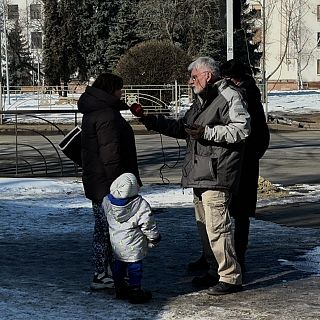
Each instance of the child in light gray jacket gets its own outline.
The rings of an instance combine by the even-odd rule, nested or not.
[[[151,299],[151,292],[141,289],[142,271],[142,260],[147,254],[148,247],[153,247],[161,240],[161,236],[157,228],[149,203],[138,194],[139,190],[139,185],[135,176],[131,173],[124,173],[117,178],[111,185],[109,194],[103,199],[103,206],[109,225],[110,238],[115,260],[113,270],[113,275],[116,292],[116,298],[121,299],[127,299],[132,303],[144,303]],[[129,279],[128,283],[124,280],[127,274]]]

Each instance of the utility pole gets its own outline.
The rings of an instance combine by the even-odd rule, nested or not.
[[[2,20],[0,23],[1,24],[0,33],[0,69],[1,67],[0,74],[0,111],[3,111],[2,91],[2,40],[1,42],[2,34]],[[3,123],[3,114],[1,114],[0,117],[0,125],[4,124]],[[2,18],[2,13],[1,16]]]
[[[227,60],[233,59],[234,55],[233,38],[233,0],[226,0],[226,22],[227,42]]]
[[[267,120],[268,118],[268,98],[267,94],[268,90],[267,86],[266,69],[266,9],[265,0],[262,0],[262,76],[263,96],[262,94],[263,101],[265,108],[265,114]]]
[[[5,7],[4,9],[4,4],[1,0],[0,7],[0,111],[4,111],[3,97],[2,92],[3,88],[2,87],[3,71],[2,66],[2,34],[4,30],[4,25],[3,27],[4,19],[4,13]],[[3,124],[3,114],[1,114],[0,117],[0,124]]]
[[[7,91],[8,103],[10,106],[10,89],[9,84],[8,59],[8,51],[7,44],[8,42],[6,21],[7,17],[7,12],[8,8],[7,5],[6,0],[3,0],[3,24],[4,42],[5,57],[6,73],[6,83]]]

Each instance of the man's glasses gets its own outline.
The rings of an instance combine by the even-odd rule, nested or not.
[[[193,82],[199,79],[198,78],[198,77],[203,74],[205,73],[209,73],[211,71],[206,71],[202,72],[200,74],[196,75],[192,75],[189,80]]]

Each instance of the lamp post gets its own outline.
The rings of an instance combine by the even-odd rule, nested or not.
[[[226,22],[227,42],[227,60],[233,59],[234,55],[233,38],[233,0],[226,0]]]
[[[8,61],[8,57],[7,38],[7,24],[6,22],[7,16],[6,16],[8,8],[7,5],[6,0],[3,0],[3,26],[4,42],[5,58],[6,76],[6,83],[7,91],[8,103],[10,106],[10,91],[9,82]]]
[[[1,17],[0,24],[0,111],[3,111],[2,91],[2,41],[3,23],[3,7],[1,4],[0,8],[1,12],[0,13],[1,14],[0,19]],[[1,113],[0,118],[0,125],[3,124],[3,116]]]
[[[268,119],[268,98],[267,93],[268,89],[267,87],[266,68],[266,14],[265,10],[266,6],[265,4],[265,0],[262,0],[262,77],[263,93],[262,98],[263,96],[263,102],[265,106],[265,111],[266,119]]]

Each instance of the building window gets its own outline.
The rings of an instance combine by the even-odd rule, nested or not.
[[[320,75],[320,61],[318,58],[317,61],[317,74]]]
[[[42,32],[31,32],[31,49],[42,49]]]
[[[317,21],[319,21],[320,23],[320,5],[317,5]]]
[[[317,35],[317,47],[320,47],[320,32],[318,32]]]
[[[8,5],[8,19],[12,20],[20,18],[19,17],[19,9],[18,5]]]
[[[41,19],[41,4],[30,4],[30,19]]]

